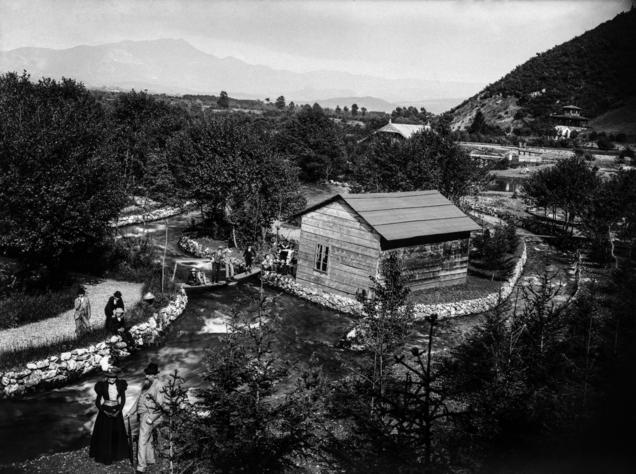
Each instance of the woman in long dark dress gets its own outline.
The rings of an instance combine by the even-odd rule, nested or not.
[[[97,462],[107,465],[125,459],[129,457],[129,448],[127,435],[124,424],[122,412],[125,402],[126,381],[117,378],[117,369],[111,369],[105,373],[106,379],[95,384],[95,391],[97,395],[95,404],[99,410],[93,431],[90,445],[89,456]]]

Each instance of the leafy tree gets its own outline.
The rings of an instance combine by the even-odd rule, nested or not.
[[[359,109],[357,104],[353,103],[351,107],[351,112],[352,116],[357,116],[358,112]]]
[[[278,97],[275,102],[275,106],[280,110],[282,110],[285,108],[285,104],[286,106],[284,95],[283,97],[282,95]]]
[[[165,151],[167,141],[188,123],[187,112],[167,104],[144,92],[133,92],[117,95],[109,111],[107,150],[119,164],[122,184],[128,193],[139,193],[163,201],[172,197],[169,193],[162,193],[169,190],[165,187],[149,185],[149,179],[146,175],[150,168],[156,167]],[[155,174],[157,170],[152,170],[150,174]]]
[[[18,258],[28,264],[43,264],[53,268],[69,268],[78,262],[80,256],[100,246],[110,235],[110,221],[116,218],[124,202],[123,189],[115,162],[103,152],[105,116],[102,109],[91,94],[80,84],[66,78],[59,82],[45,78],[33,84],[26,73],[20,76],[13,72],[0,77],[0,247],[4,253]]]
[[[596,185],[589,190],[584,204],[581,211],[581,228],[590,242],[593,254],[599,261],[606,261],[613,257],[617,267],[618,263],[614,250],[614,242],[615,238],[621,238],[630,243],[631,249],[636,227],[636,171],[622,171],[608,179],[598,179]]]
[[[302,208],[304,200],[300,194],[296,168],[285,159],[273,151],[267,137],[249,126],[234,119],[228,118],[194,125],[171,141],[168,153],[177,184],[184,196],[199,202],[206,217],[229,226],[235,239],[251,243],[261,238],[263,231],[270,228],[274,219],[280,219]]]
[[[488,127],[485,121],[484,115],[480,109],[478,109],[475,115],[472,123],[469,129],[469,133],[473,134],[474,133],[485,133]]]
[[[437,189],[448,198],[457,203],[460,198],[485,182],[488,171],[473,160],[451,140],[449,136],[439,133],[420,132],[405,141],[388,140],[381,137],[372,140],[356,159],[353,165],[353,179],[362,192],[380,192],[409,191],[423,189]]]
[[[372,384],[372,390],[377,390],[383,395],[385,380],[385,368],[388,364],[388,359],[392,357],[404,342],[412,327],[414,314],[412,304],[407,301],[410,291],[407,285],[407,279],[403,271],[403,265],[396,253],[391,253],[381,261],[381,278],[372,277],[371,298],[359,297],[363,305],[364,316],[359,326],[362,344],[374,355],[369,377]]]
[[[226,91],[221,91],[219,97],[217,101],[217,105],[222,108],[226,109],[229,108],[229,99],[228,95]],[[269,99],[266,100],[269,101]]]
[[[342,111],[339,105],[337,105],[335,109],[335,113],[336,115],[340,115],[342,112]]]
[[[558,162],[555,166],[537,171],[524,183],[523,190],[528,201],[537,207],[551,210],[554,215],[558,209],[563,210],[564,218],[560,224],[565,232],[572,232],[574,219],[582,213],[589,193],[593,191],[599,182],[596,176],[596,170],[589,167],[582,158],[575,156]]]
[[[276,149],[292,158],[300,169],[301,180],[313,182],[323,179],[329,179],[340,172],[343,168],[343,141],[339,131],[336,126],[326,115],[318,103],[313,106],[305,106],[284,124],[280,133],[276,135],[275,140]]]

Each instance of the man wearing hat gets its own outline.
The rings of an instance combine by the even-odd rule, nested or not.
[[[140,394],[128,413],[127,417],[137,416],[139,421],[139,434],[137,460],[137,472],[145,472],[149,464],[155,464],[155,454],[152,442],[153,432],[162,419],[162,409],[164,402],[164,386],[157,376],[159,371],[156,363],[149,363],[144,371],[145,375],[145,380]]]
[[[113,316],[115,308],[125,309],[124,304],[122,299],[122,295],[120,291],[117,291],[109,298],[104,310],[106,318],[105,325],[105,329],[109,330],[111,326],[111,320]]]

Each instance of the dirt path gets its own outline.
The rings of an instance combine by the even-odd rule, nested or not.
[[[38,347],[73,338],[75,334],[74,309],[70,309],[57,316],[18,327],[0,331],[0,353],[27,347]],[[84,286],[91,304],[91,328],[103,327],[105,320],[103,309],[111,295],[116,291],[121,291],[126,308],[131,308],[141,300],[143,283],[134,283],[107,279],[98,281],[84,282]]]

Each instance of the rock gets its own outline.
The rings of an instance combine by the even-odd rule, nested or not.
[[[9,396],[10,396],[21,393],[25,390],[24,386],[23,386],[16,384],[11,384],[13,385],[9,385],[5,390],[5,393]]]
[[[59,357],[57,356],[51,356],[49,359],[50,362],[54,363],[58,361],[59,359]]]
[[[69,359],[67,362],[67,370],[71,371],[75,371],[76,370],[78,365],[76,361],[73,359]]]
[[[96,349],[100,351],[104,349],[107,349],[107,344],[105,342],[101,342],[96,345]]]
[[[42,372],[38,370],[37,371],[33,371],[30,376],[27,377],[24,382],[25,386],[30,388],[36,386],[41,382],[42,378]]]
[[[121,341],[115,343],[115,347],[119,349],[122,349],[127,347],[127,344],[125,342]]]
[[[115,343],[119,342],[120,341],[120,337],[118,336],[112,336],[109,341],[114,344]]]
[[[33,370],[37,369],[37,365],[34,363],[30,363],[32,362],[28,363],[27,362],[27,366],[26,364],[27,369]]]
[[[43,369],[49,366],[49,362],[47,358],[46,360],[43,360],[36,363],[37,368],[39,369]]]
[[[0,383],[4,386],[6,386],[10,385],[11,381],[10,377],[4,376],[0,379]]]
[[[72,356],[71,352],[65,352],[61,354],[61,359],[62,361],[66,361],[70,360]]]
[[[87,353],[88,352],[86,348],[80,348],[73,351],[76,355],[83,355]]]
[[[48,380],[53,378],[56,374],[56,370],[48,370],[42,374],[42,379],[44,380]]]

